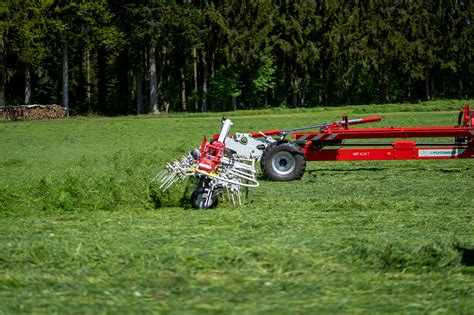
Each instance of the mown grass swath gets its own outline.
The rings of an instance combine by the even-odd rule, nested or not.
[[[219,131],[219,114],[188,115],[176,114],[165,117],[76,118],[67,120],[10,122],[0,123],[0,228],[0,313],[131,312],[305,312],[341,313],[346,312],[469,313],[474,307],[472,254],[474,229],[472,207],[473,160],[309,163],[302,180],[293,182],[272,182],[261,180],[261,187],[250,191],[243,206],[235,208],[225,201],[215,210],[190,210],[188,200],[192,187],[186,183],[163,195],[150,180],[166,162],[199,145],[204,134],[211,135]],[[420,103],[412,108],[404,105],[374,106],[305,110],[274,110],[257,113],[239,112],[232,116],[235,132],[292,127],[332,121],[345,114],[354,117],[382,114],[382,126],[455,125],[457,111],[463,104]]]

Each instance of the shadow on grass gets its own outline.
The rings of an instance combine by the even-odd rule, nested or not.
[[[469,248],[461,246],[456,246],[456,249],[460,252],[461,256],[461,264],[465,266],[474,266],[474,248]]]
[[[164,207],[178,207],[182,208],[187,209],[191,208],[190,197],[192,193],[196,187],[196,185],[193,181],[189,181],[184,185],[179,185],[163,192],[158,187],[150,185],[148,194],[151,202],[154,208],[156,209]]]
[[[313,170],[307,170],[306,173],[311,175],[316,174],[323,172],[332,173],[342,173],[365,172],[365,171],[372,172],[385,171],[393,168],[389,167],[356,167],[354,168],[329,168]],[[426,168],[397,168],[397,172],[429,172],[452,173],[462,173],[470,170],[468,168],[459,168],[441,169],[432,168],[434,169]],[[394,165],[393,169],[397,167]]]
[[[383,171],[388,169],[389,168],[375,167],[369,167],[367,168],[356,168],[346,169],[348,168],[341,169],[329,168],[325,169],[311,170],[307,170],[306,173],[311,174],[315,173],[328,172],[341,173],[367,171]]]

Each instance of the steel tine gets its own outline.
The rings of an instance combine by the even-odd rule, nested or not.
[[[207,197],[206,195],[205,206],[206,208],[210,206],[209,205],[211,204],[211,202],[213,191],[214,190],[210,189],[208,191]]]
[[[163,181],[160,187],[160,189],[163,189],[164,186],[165,187],[167,188],[164,188],[165,191],[169,186],[169,183],[172,182],[175,177],[175,174],[172,174],[172,173],[168,175]]]
[[[165,190],[166,190],[178,182],[181,178],[177,176],[175,177],[173,177],[168,183],[164,189]]]
[[[158,172],[154,178],[152,179],[150,183],[154,182],[156,180],[160,181],[159,179],[165,171],[166,170],[161,170],[163,171]]]

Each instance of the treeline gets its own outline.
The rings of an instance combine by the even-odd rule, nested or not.
[[[474,95],[473,76],[473,12],[471,1],[455,0],[380,0],[362,1],[324,0],[244,0],[213,1],[197,0],[179,1],[87,0],[77,1],[55,0],[7,0],[0,5],[0,105],[61,103],[73,113],[95,112],[109,114],[121,114],[169,111],[219,111],[278,106],[311,106],[428,100],[434,98],[465,98]]]

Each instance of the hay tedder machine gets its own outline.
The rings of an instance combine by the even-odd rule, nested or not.
[[[379,116],[349,120],[346,115],[339,121],[317,125],[281,130],[272,130],[244,133],[229,134],[233,122],[229,119],[223,119],[220,133],[215,135],[208,141],[205,136],[199,149],[194,149],[180,159],[166,165],[165,169],[155,177],[164,192],[175,184],[189,177],[197,179],[197,186],[191,196],[191,205],[195,208],[211,208],[217,205],[219,196],[227,196],[234,205],[241,203],[241,188],[255,188],[259,186],[255,164],[259,161],[264,178],[276,181],[290,181],[300,179],[304,174],[307,161],[350,161],[373,160],[414,160],[474,158],[474,113],[467,104],[464,109],[459,112],[456,126],[396,127],[380,128],[348,128],[353,125],[379,121],[383,119]],[[449,138],[451,142],[416,142],[421,138]],[[373,141],[368,139],[392,139],[389,141]],[[290,134],[293,141],[287,139]]]

